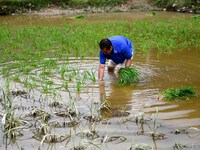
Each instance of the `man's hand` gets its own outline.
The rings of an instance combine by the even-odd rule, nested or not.
[[[105,64],[99,64],[98,76],[98,80],[101,81],[102,81],[104,76]]]
[[[126,67],[130,67],[131,66],[132,60],[131,59],[127,59],[125,66]]]

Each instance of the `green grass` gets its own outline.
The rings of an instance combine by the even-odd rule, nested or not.
[[[186,98],[193,96],[196,96],[197,95],[195,90],[193,86],[182,86],[184,87],[176,88],[170,88],[162,92],[161,95],[162,95],[164,99],[169,100],[174,100]]]
[[[123,85],[130,84],[138,83],[140,78],[140,74],[138,70],[136,68],[132,67],[128,67],[124,68],[121,68],[119,72],[119,84]]]

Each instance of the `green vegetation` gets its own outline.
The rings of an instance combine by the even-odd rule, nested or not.
[[[176,88],[171,88],[166,90],[161,93],[161,95],[162,95],[164,99],[169,100],[174,100],[178,99],[187,98],[192,96],[196,96],[196,91],[195,91],[193,86],[182,86],[184,87]]]
[[[126,2],[128,0],[0,0],[0,15],[3,14],[20,13],[25,12],[31,10],[38,10],[44,7],[52,5],[60,6],[64,8],[72,7],[73,8],[81,8],[91,6],[98,7],[113,6],[121,4]]]
[[[156,49],[161,52],[166,51],[170,52],[176,49],[190,47],[200,47],[200,24],[199,20],[192,17],[164,20],[146,20],[131,22],[123,22],[115,23],[109,22],[106,24],[102,23],[96,24],[86,24],[84,18],[82,19],[80,24],[64,24],[60,26],[21,26],[17,28],[4,25],[0,25],[0,44],[1,42],[0,53],[1,58],[0,60],[1,66],[0,73],[6,79],[21,83],[26,87],[30,89],[39,88],[44,93],[55,93],[59,89],[63,88],[68,91],[71,82],[73,84],[76,91],[78,92],[91,82],[96,82],[95,74],[95,70],[80,70],[80,68],[71,68],[69,60],[73,57],[80,61],[86,57],[98,57],[99,51],[98,44],[102,37],[108,37],[112,35],[123,35],[132,40],[137,51],[139,50],[144,51],[148,51],[151,49]],[[59,78],[64,85],[58,85],[53,81],[48,78]],[[66,64],[64,66],[60,65],[59,62],[60,61]]]
[[[119,71],[119,84],[125,85],[127,84],[131,84],[138,83],[140,78],[140,74],[138,70],[136,68],[132,67],[127,67],[125,68],[121,68]]]
[[[200,24],[199,20],[191,17],[187,18],[166,20],[155,21],[157,20],[150,20],[131,22],[127,22],[100,24],[80,24],[74,25],[52,26],[33,26],[29,27],[25,26],[21,26],[20,28],[13,28],[8,26],[2,25],[0,27],[1,58],[0,62],[15,61],[22,61],[28,65],[32,64],[32,67],[37,67],[38,64],[34,61],[42,61],[43,64],[48,63],[55,63],[56,60],[44,60],[44,58],[50,58],[52,57],[64,60],[72,56],[77,57],[94,56],[98,56],[98,50],[97,46],[102,37],[107,37],[113,35],[124,35],[132,40],[137,50],[147,51],[153,48],[162,51],[173,51],[173,49],[183,48],[189,46],[196,47],[200,47]],[[9,68],[15,67],[14,68],[21,66],[20,62],[16,62],[14,66]],[[25,69],[28,71],[28,68]]]
[[[200,19],[200,15],[194,15],[193,18],[196,19]]]
[[[158,5],[160,7],[167,8],[167,10],[173,10],[183,12],[189,12],[193,11],[194,12],[199,13],[200,9],[200,5],[199,0],[150,0],[153,4]]]

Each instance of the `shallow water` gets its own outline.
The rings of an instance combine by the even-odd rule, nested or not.
[[[72,15],[59,15],[43,16],[23,15],[4,16],[0,16],[0,22],[2,25],[6,25],[14,27],[27,26],[41,26],[39,25],[46,26],[57,26],[65,24],[75,24],[96,23],[110,23],[122,21],[132,21],[136,20],[153,19],[163,19],[174,18],[178,18],[183,17],[183,18],[191,16],[193,14],[187,14],[168,12],[158,12],[154,17],[151,12],[126,12],[120,13],[122,12],[119,12],[115,13],[101,13],[87,14],[83,14],[84,18],[85,19],[76,19],[72,18],[77,15],[70,14]]]
[[[33,139],[34,134],[30,129],[23,130],[23,135],[16,140],[16,143],[6,145],[6,140],[2,140],[3,132],[0,130],[0,149],[39,149],[69,149],[79,145],[90,145],[85,149],[117,149],[115,150],[128,149],[132,145],[146,144],[160,150],[160,149],[167,150],[172,149],[175,144],[179,143],[187,149],[200,149],[200,109],[199,97],[193,97],[185,101],[166,102],[158,99],[159,93],[163,90],[174,87],[174,88],[186,85],[190,85],[195,86],[196,91],[200,91],[200,82],[199,78],[200,70],[200,50],[193,48],[175,50],[173,53],[160,53],[154,50],[145,53],[136,51],[134,56],[132,65],[138,69],[143,75],[138,85],[124,86],[117,85],[117,78],[116,74],[109,74],[105,72],[104,82],[100,83],[96,82],[88,82],[82,87],[80,92],[77,93],[73,82],[69,85],[70,94],[77,103],[77,108],[82,115],[79,119],[81,123],[77,126],[73,128],[65,127],[52,127],[53,132],[60,134],[71,134],[71,138],[69,142],[65,141],[60,143],[53,143],[40,145],[40,141]],[[83,23],[87,22],[96,23],[108,20],[113,21],[140,19],[147,19],[152,17],[149,13],[144,12],[140,13],[132,13],[94,14],[87,14],[86,20],[80,21],[72,19],[68,16],[18,16],[0,17],[1,23],[15,27],[23,25],[60,25],[64,23]],[[36,90],[31,90],[27,97],[19,96],[13,100],[13,105],[18,106],[17,113],[18,115],[29,113],[32,106],[49,112],[52,116],[49,122],[58,121],[62,122],[69,121],[69,118],[56,116],[55,112],[59,110],[49,107],[49,104],[56,99],[64,104],[69,103],[70,99],[69,93],[61,87],[63,81],[56,72],[52,72],[53,76],[48,78],[53,80],[59,92],[60,96],[56,97],[45,95],[41,95],[40,91]],[[78,59],[69,59],[71,68],[78,68],[81,72],[94,70],[96,77],[98,68],[98,58]],[[105,102],[109,103],[110,111],[104,107],[98,112],[104,117],[103,121],[91,123],[87,122],[84,117],[92,113],[97,113],[92,107],[98,106],[100,102]],[[99,137],[93,140],[89,140],[79,134],[87,131],[91,128],[97,130]],[[157,15],[159,19],[170,17],[186,17],[190,15],[162,12]],[[150,135],[156,127],[156,132],[166,135],[162,138],[154,141]],[[19,83],[11,83],[12,91],[19,90],[25,90]],[[32,71],[33,77],[38,78],[40,73],[40,68]],[[5,81],[1,75],[0,87],[5,89]],[[188,131],[185,133],[174,134],[173,132],[180,129]],[[137,116],[139,120],[144,116],[145,123],[137,122],[136,120]],[[108,139],[113,136],[117,137],[116,140],[110,141]],[[28,117],[26,119],[34,123],[34,119]],[[41,84],[38,80],[37,85],[41,89]],[[58,66],[60,66],[66,63],[61,61]],[[102,19],[96,19],[97,17]],[[2,110],[2,104],[0,108]]]

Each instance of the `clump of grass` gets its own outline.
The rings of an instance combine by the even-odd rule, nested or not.
[[[132,67],[127,67],[125,68],[121,68],[119,71],[119,84],[123,85],[127,84],[131,84],[138,83],[140,78],[140,74],[138,70],[136,68]]]
[[[84,19],[86,17],[83,15],[79,15],[71,17],[73,19]]]
[[[193,96],[196,96],[196,92],[193,86],[182,86],[184,87],[176,88],[170,88],[166,90],[161,93],[162,97],[167,100],[172,100],[185,98]]]
[[[191,17],[194,19],[200,19],[200,15],[195,15]]]

